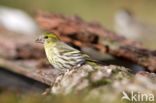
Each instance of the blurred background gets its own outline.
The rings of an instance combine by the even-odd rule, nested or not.
[[[156,1],[154,0],[0,0],[0,5],[23,10],[29,14],[29,15],[34,16],[34,12],[32,11],[38,10],[42,10],[49,11],[53,13],[59,13],[67,15],[77,15],[83,18],[84,20],[89,21],[95,21],[100,23],[106,28],[116,32],[116,33],[121,34],[125,36],[129,39],[144,42],[147,48],[148,47],[152,49],[155,49],[155,45],[156,35],[155,37],[156,29],[155,31],[156,25]],[[120,9],[124,9],[128,10],[132,14],[130,18],[126,16],[125,17],[123,13],[117,11],[120,11]],[[145,38],[141,38],[143,34],[146,34]],[[148,40],[143,40],[146,38],[151,38]],[[132,37],[131,34],[135,34]],[[130,35],[130,36],[126,36],[129,35]],[[140,36],[135,36],[138,35]]]
[[[0,0],[0,40],[0,44],[5,41],[2,40],[3,35],[2,34],[7,32],[4,33],[4,29],[6,29],[10,39],[9,31],[19,33],[17,37],[22,34],[30,35],[30,37],[33,41],[36,38],[32,37],[35,34],[39,34],[41,30],[38,26],[35,21],[35,15],[34,10],[40,10],[67,15],[76,15],[82,18],[86,21],[93,21],[97,22],[101,24],[106,28],[116,33],[124,36],[128,39],[141,42],[148,48],[155,50],[156,48],[156,11],[156,0]],[[20,88],[21,86],[27,88],[26,90],[33,91],[38,91],[43,92],[43,89],[47,88],[47,85],[42,85],[35,81],[28,80],[24,76],[23,79],[13,76],[10,72],[8,77],[8,71],[0,71],[0,84],[4,83],[9,86],[11,81],[12,84],[15,81],[9,80],[7,83],[6,77],[17,78],[15,79],[20,85],[16,85],[14,86]],[[19,96],[18,93],[12,94],[14,93],[7,92],[1,93],[5,89],[0,87],[0,102],[8,100],[8,103],[10,103],[18,101]],[[36,86],[37,84],[37,88],[29,89],[32,88],[32,84]],[[26,100],[31,100],[28,96],[24,103],[28,103]],[[0,56],[1,58],[1,53],[5,53],[0,48]],[[33,101],[32,103],[38,103],[42,98],[37,101]],[[27,83],[22,83],[22,81],[30,81]],[[11,98],[10,102],[8,98]],[[49,102],[50,103],[50,101],[48,98]]]
[[[156,1],[154,0],[0,0],[0,4],[3,5],[10,7],[16,8],[24,10],[32,15],[33,15],[32,11],[38,9],[49,11],[56,13],[61,13],[69,15],[76,15],[80,16],[84,19],[88,21],[97,21],[101,23],[106,27],[110,29],[113,29],[114,21],[113,21],[116,11],[121,8],[126,8],[133,12],[137,17],[139,19],[152,25],[156,25]]]

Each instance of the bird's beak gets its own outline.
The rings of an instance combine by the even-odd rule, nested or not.
[[[43,38],[38,38],[34,41],[38,43],[42,43],[43,45],[44,42]]]

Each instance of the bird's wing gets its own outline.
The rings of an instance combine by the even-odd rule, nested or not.
[[[74,48],[63,42],[60,42],[59,46],[57,47],[60,51],[61,54],[73,54],[80,53],[80,51]]]
[[[67,59],[74,62],[78,62],[77,63],[81,61],[84,62],[85,62],[85,60],[82,55],[82,53],[78,50],[64,43],[60,44],[61,45],[57,48],[59,49],[59,54],[64,58],[69,58]]]
[[[95,64],[98,62],[94,60],[93,60],[86,54],[85,54],[78,50],[64,43],[63,43],[59,50],[60,50],[60,56],[62,54],[63,55],[70,56],[72,58],[76,59],[80,59],[84,62],[86,62],[90,64]]]

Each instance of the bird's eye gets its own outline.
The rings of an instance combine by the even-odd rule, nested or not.
[[[48,36],[45,36],[44,39],[48,39]]]

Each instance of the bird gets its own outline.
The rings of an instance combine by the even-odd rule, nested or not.
[[[51,33],[44,33],[39,36],[36,40],[36,42],[41,43],[44,45],[44,49],[48,60],[52,66],[62,72],[67,71],[65,70],[70,70],[70,69],[79,67],[85,64],[94,65],[96,65],[95,61],[90,58],[87,54],[85,54],[78,50],[74,48],[62,41],[60,39],[55,33],[49,32]]]

